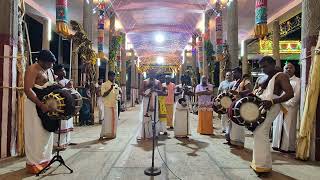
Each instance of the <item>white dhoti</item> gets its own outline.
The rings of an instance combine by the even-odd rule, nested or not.
[[[118,110],[117,106],[113,107],[105,107],[104,110],[104,120],[102,121],[102,125],[100,137],[111,138],[115,138],[116,136],[117,127],[118,119]]]
[[[262,124],[257,127],[253,133],[253,156],[251,166],[256,172],[271,172],[272,168],[272,157],[270,149],[271,149],[270,145],[269,136],[270,130],[272,123],[278,115],[280,111],[280,104],[274,104],[267,113],[266,119],[265,120]],[[267,87],[259,97],[263,100],[271,100],[275,98],[278,98],[278,96],[274,95],[274,88],[275,80],[276,76],[280,73],[278,73],[272,77],[269,82]]]
[[[73,118],[71,118],[67,120],[63,120],[61,121],[60,138],[60,146],[65,146],[69,144],[71,140],[71,133],[73,130]],[[59,134],[55,133],[54,138],[54,145],[57,146],[58,142],[58,135]]]
[[[159,115],[158,108],[158,103],[155,103],[157,107],[152,108],[150,108],[151,106],[151,103],[154,103],[154,101],[150,101],[149,108],[148,113],[147,110],[150,97],[143,97],[140,113],[140,122],[141,124],[138,136],[136,137],[139,139],[148,139],[152,138],[153,134],[152,123],[153,125],[154,117],[155,117],[156,124],[155,126],[156,136],[160,135],[159,134],[159,124],[158,120]],[[155,116],[153,109],[155,109],[156,113]],[[146,116],[147,114],[148,116],[148,117]],[[154,105],[152,106],[153,107]]]
[[[226,114],[222,114],[221,117],[221,123],[222,131],[226,131],[228,129],[229,119],[227,115]]]
[[[287,151],[291,152],[295,151],[296,143],[296,130],[297,120],[298,108],[288,108],[287,107],[288,111],[285,116],[282,110],[278,115],[273,123],[273,136],[272,147],[275,148],[285,151]]]
[[[256,128],[254,132],[253,131],[254,136],[253,141],[254,139],[253,148],[253,158],[251,166],[256,172],[270,172],[272,168],[272,157],[270,149],[270,145],[269,134],[272,123],[279,113],[280,111],[280,105],[276,104],[278,105],[271,106],[273,107],[268,111],[267,116],[265,120],[261,125]]]
[[[245,139],[245,128],[244,126],[240,126],[232,121],[231,120],[230,129],[230,133],[229,131],[230,137],[230,143],[233,145],[241,146],[244,147]]]
[[[102,121],[104,118],[104,106],[103,97],[98,97],[97,100],[97,104],[99,111],[99,121]]]
[[[24,127],[25,147],[26,159],[26,163],[27,171],[31,173],[37,173],[45,167],[50,161],[52,157],[53,139],[53,133],[48,131],[43,128],[42,123],[37,113],[36,106],[32,101],[27,98],[25,104],[25,111],[24,115],[25,119]]]
[[[190,130],[189,113],[188,106],[184,107],[182,106],[177,102],[175,106],[174,117],[174,136],[177,137],[186,137],[190,134]]]

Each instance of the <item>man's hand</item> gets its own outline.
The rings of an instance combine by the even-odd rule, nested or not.
[[[239,92],[235,90],[230,90],[228,91],[234,95],[239,95]]]
[[[272,101],[264,100],[263,102],[262,100],[262,105],[264,109],[269,110],[272,106],[273,105]]]

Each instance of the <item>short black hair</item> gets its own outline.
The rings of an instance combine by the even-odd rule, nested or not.
[[[115,72],[111,71],[108,72],[108,77],[111,76],[115,76],[116,75]]]
[[[54,62],[52,63],[56,62],[56,58],[54,54],[49,50],[42,50],[39,52],[38,59],[39,61],[50,62]]]
[[[64,65],[60,64],[58,64],[54,66],[53,69],[55,73],[60,70],[64,69]]]
[[[183,104],[181,103],[186,102],[186,99],[185,98],[181,98],[178,100],[179,104]]]
[[[265,62],[267,62],[269,64],[276,64],[275,60],[270,56],[266,56],[262,57],[259,61],[259,64],[261,64]]]

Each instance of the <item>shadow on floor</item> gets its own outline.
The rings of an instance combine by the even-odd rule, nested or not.
[[[27,173],[27,172],[26,168],[21,169],[16,171],[14,171],[0,175],[0,179],[3,180],[1,179],[6,180],[4,179],[11,180],[19,180],[29,177],[35,176],[35,175]]]
[[[205,142],[199,141],[194,139],[188,138],[175,138],[181,142],[177,143],[178,144],[182,146],[186,147],[194,151],[192,152],[187,153],[188,156],[198,156],[197,153],[200,150],[205,148],[209,146],[209,144]]]

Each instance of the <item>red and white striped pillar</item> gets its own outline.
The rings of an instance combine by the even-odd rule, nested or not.
[[[1,142],[0,147],[0,157],[3,158],[16,155],[16,139],[17,135],[16,120],[16,83],[17,73],[16,69],[17,55],[18,27],[18,0],[12,0],[10,1],[0,1],[0,6],[2,9],[0,12],[0,74],[0,135]]]

